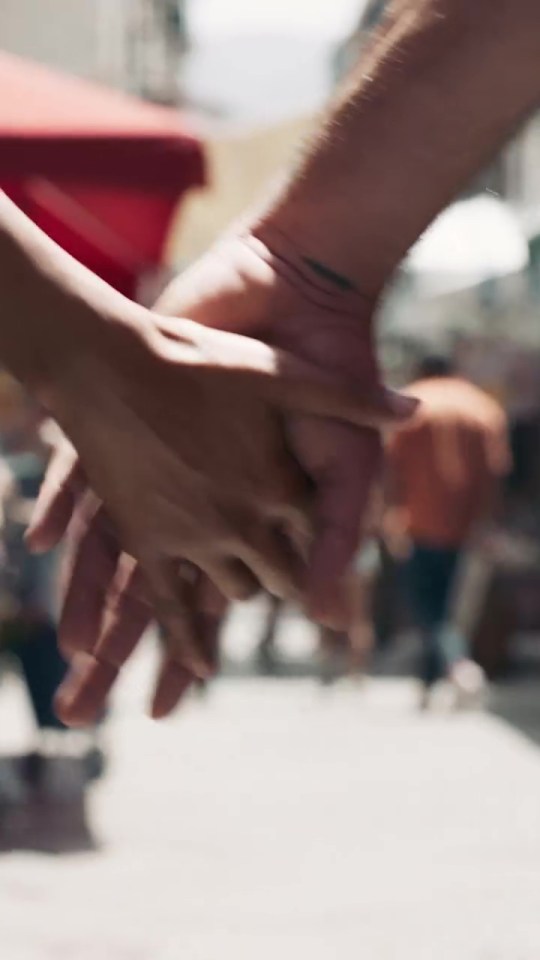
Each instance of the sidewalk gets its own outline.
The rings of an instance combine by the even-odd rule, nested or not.
[[[538,960],[540,949],[538,878],[540,867],[540,755],[533,741],[493,715],[419,714],[415,709],[415,687],[407,680],[380,680],[323,691],[310,680],[222,680],[205,700],[193,701],[171,721],[155,725],[141,713],[148,686],[148,651],[133,666],[119,696],[116,717],[109,727],[112,750],[110,777],[92,793],[89,812],[100,849],[63,857],[21,852],[0,856],[0,955],[7,960],[276,960]],[[24,725],[18,689],[2,687],[0,701],[1,747],[20,745]]]

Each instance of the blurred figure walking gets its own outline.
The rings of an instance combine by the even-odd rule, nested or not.
[[[406,560],[408,588],[412,612],[422,639],[422,705],[427,707],[432,686],[446,675],[454,685],[458,704],[478,699],[484,685],[484,672],[470,658],[468,638],[461,634],[451,617],[452,593],[460,563],[468,547],[494,518],[499,501],[502,479],[509,470],[510,462],[506,417],[501,407],[483,391],[455,374],[447,358],[432,356],[424,359],[418,370],[418,379],[410,385],[408,392],[422,401],[413,419],[391,436],[388,443],[388,509],[385,521],[386,534],[396,553]]]

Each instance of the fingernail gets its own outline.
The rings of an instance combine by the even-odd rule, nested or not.
[[[398,418],[407,418],[412,416],[418,408],[420,401],[416,398],[408,395],[397,393],[393,391],[387,391],[387,398],[390,409]]]

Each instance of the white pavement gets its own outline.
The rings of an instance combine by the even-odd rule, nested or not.
[[[413,686],[409,681],[380,680],[323,691],[310,680],[222,680],[204,701],[193,701],[171,721],[157,725],[142,716],[142,684],[147,688],[148,653],[131,669],[110,728],[112,752],[110,776],[91,796],[90,815],[102,846],[98,851],[61,857],[19,852],[0,856],[0,957],[5,960],[350,960],[536,960],[540,957],[540,756],[537,746],[502,721],[488,715],[417,714]],[[23,732],[19,694],[12,684],[2,688],[0,724],[4,746],[16,743],[8,728]]]

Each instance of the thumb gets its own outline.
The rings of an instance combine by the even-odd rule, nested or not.
[[[362,383],[361,377],[356,380],[327,373],[313,365],[281,355],[276,376],[271,379],[273,399],[277,406],[284,410],[337,419],[353,425],[379,427],[389,423],[405,420],[412,416],[417,408],[419,401],[415,398],[386,388],[380,383]]]

